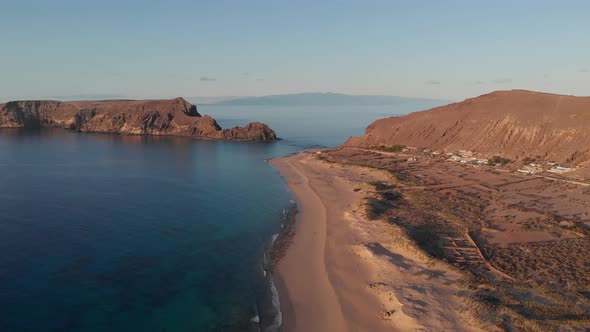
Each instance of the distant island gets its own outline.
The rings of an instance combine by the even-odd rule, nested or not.
[[[214,104],[227,105],[262,105],[285,106],[376,106],[399,105],[419,103],[428,107],[431,102],[432,107],[442,104],[450,101],[431,99],[402,97],[398,96],[368,95],[351,95],[336,93],[298,93],[296,94],[288,94],[272,95],[256,97],[240,97],[218,101]]]
[[[196,106],[181,98],[164,100],[110,100],[88,101],[71,101],[67,102],[44,100],[16,101],[0,104],[0,128],[33,128],[54,127],[83,132],[108,133],[138,135],[162,135],[185,136],[214,139],[265,141],[272,141],[277,139],[275,132],[265,124],[257,122],[251,123],[244,127],[236,127],[228,129],[222,129],[212,117],[198,113]]]

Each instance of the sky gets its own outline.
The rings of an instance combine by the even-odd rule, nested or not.
[[[496,90],[523,89],[588,96],[590,91],[590,1],[501,0],[429,1],[342,1],[222,0],[200,1],[96,0],[92,1],[34,0],[0,0],[0,101],[67,96],[121,96],[139,98],[160,98],[180,96],[244,96],[307,92],[333,92],[353,94],[391,95],[459,100]]]

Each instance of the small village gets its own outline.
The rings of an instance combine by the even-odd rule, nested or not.
[[[508,160],[497,156],[489,159],[476,158],[474,152],[470,151],[460,151],[456,153],[448,153],[445,155],[449,161],[457,162],[465,164],[476,165],[500,166],[511,162]],[[551,161],[543,161],[541,162],[534,162],[526,163],[522,167],[517,169],[516,172],[533,175],[545,172],[560,174],[566,173],[576,169],[570,165],[561,165]]]
[[[477,167],[484,166],[505,166],[513,161],[499,156],[495,156],[491,158],[484,158],[478,157],[476,152],[465,150],[460,150],[456,152],[447,152],[435,151],[428,149],[421,149],[398,145],[393,146],[373,146],[369,149],[393,153],[400,152],[411,156],[406,160],[409,162],[415,162],[421,157],[426,156],[430,158],[443,158],[449,161]],[[524,165],[519,168],[507,168],[510,170],[520,173],[531,175],[538,175],[545,172],[560,175],[577,169],[576,167],[566,164],[561,164],[551,161],[536,161],[525,158],[523,161]]]

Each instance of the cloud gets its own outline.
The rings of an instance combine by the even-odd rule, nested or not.
[[[583,68],[578,71],[582,73],[586,73],[590,72],[590,70],[586,68]]]
[[[261,82],[266,81],[262,78],[257,78],[256,80],[257,82]]]
[[[478,80],[473,83],[475,85],[481,85],[485,84],[485,82]]]
[[[502,84],[511,83],[512,81],[512,79],[510,78],[499,78],[501,79],[497,79],[493,81],[493,83],[498,84]]]
[[[206,77],[208,76],[202,76],[200,79],[200,81],[205,82],[213,82],[217,80],[216,78]]]
[[[440,81],[436,80],[429,80],[425,82],[426,84],[433,85],[440,85],[441,83]]]

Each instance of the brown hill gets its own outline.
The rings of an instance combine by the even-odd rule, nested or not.
[[[0,105],[0,127],[25,128],[58,127],[83,132],[149,135],[167,135],[188,136],[217,139],[248,140],[276,140],[276,134],[271,128],[264,124],[255,122],[243,127],[236,127],[229,129],[222,129],[211,116],[202,116],[197,112],[197,108],[181,98],[167,100],[120,100],[63,102],[55,101],[15,101]]]
[[[343,145],[350,147],[356,146],[365,147],[373,145],[403,145],[449,152],[460,150],[467,150],[477,152],[484,156],[498,155],[515,160],[528,157],[565,163],[575,163],[590,162],[590,97],[578,97],[517,90],[511,91],[499,91],[445,106],[410,114],[405,116],[380,119],[368,126],[363,137],[352,137]]]

